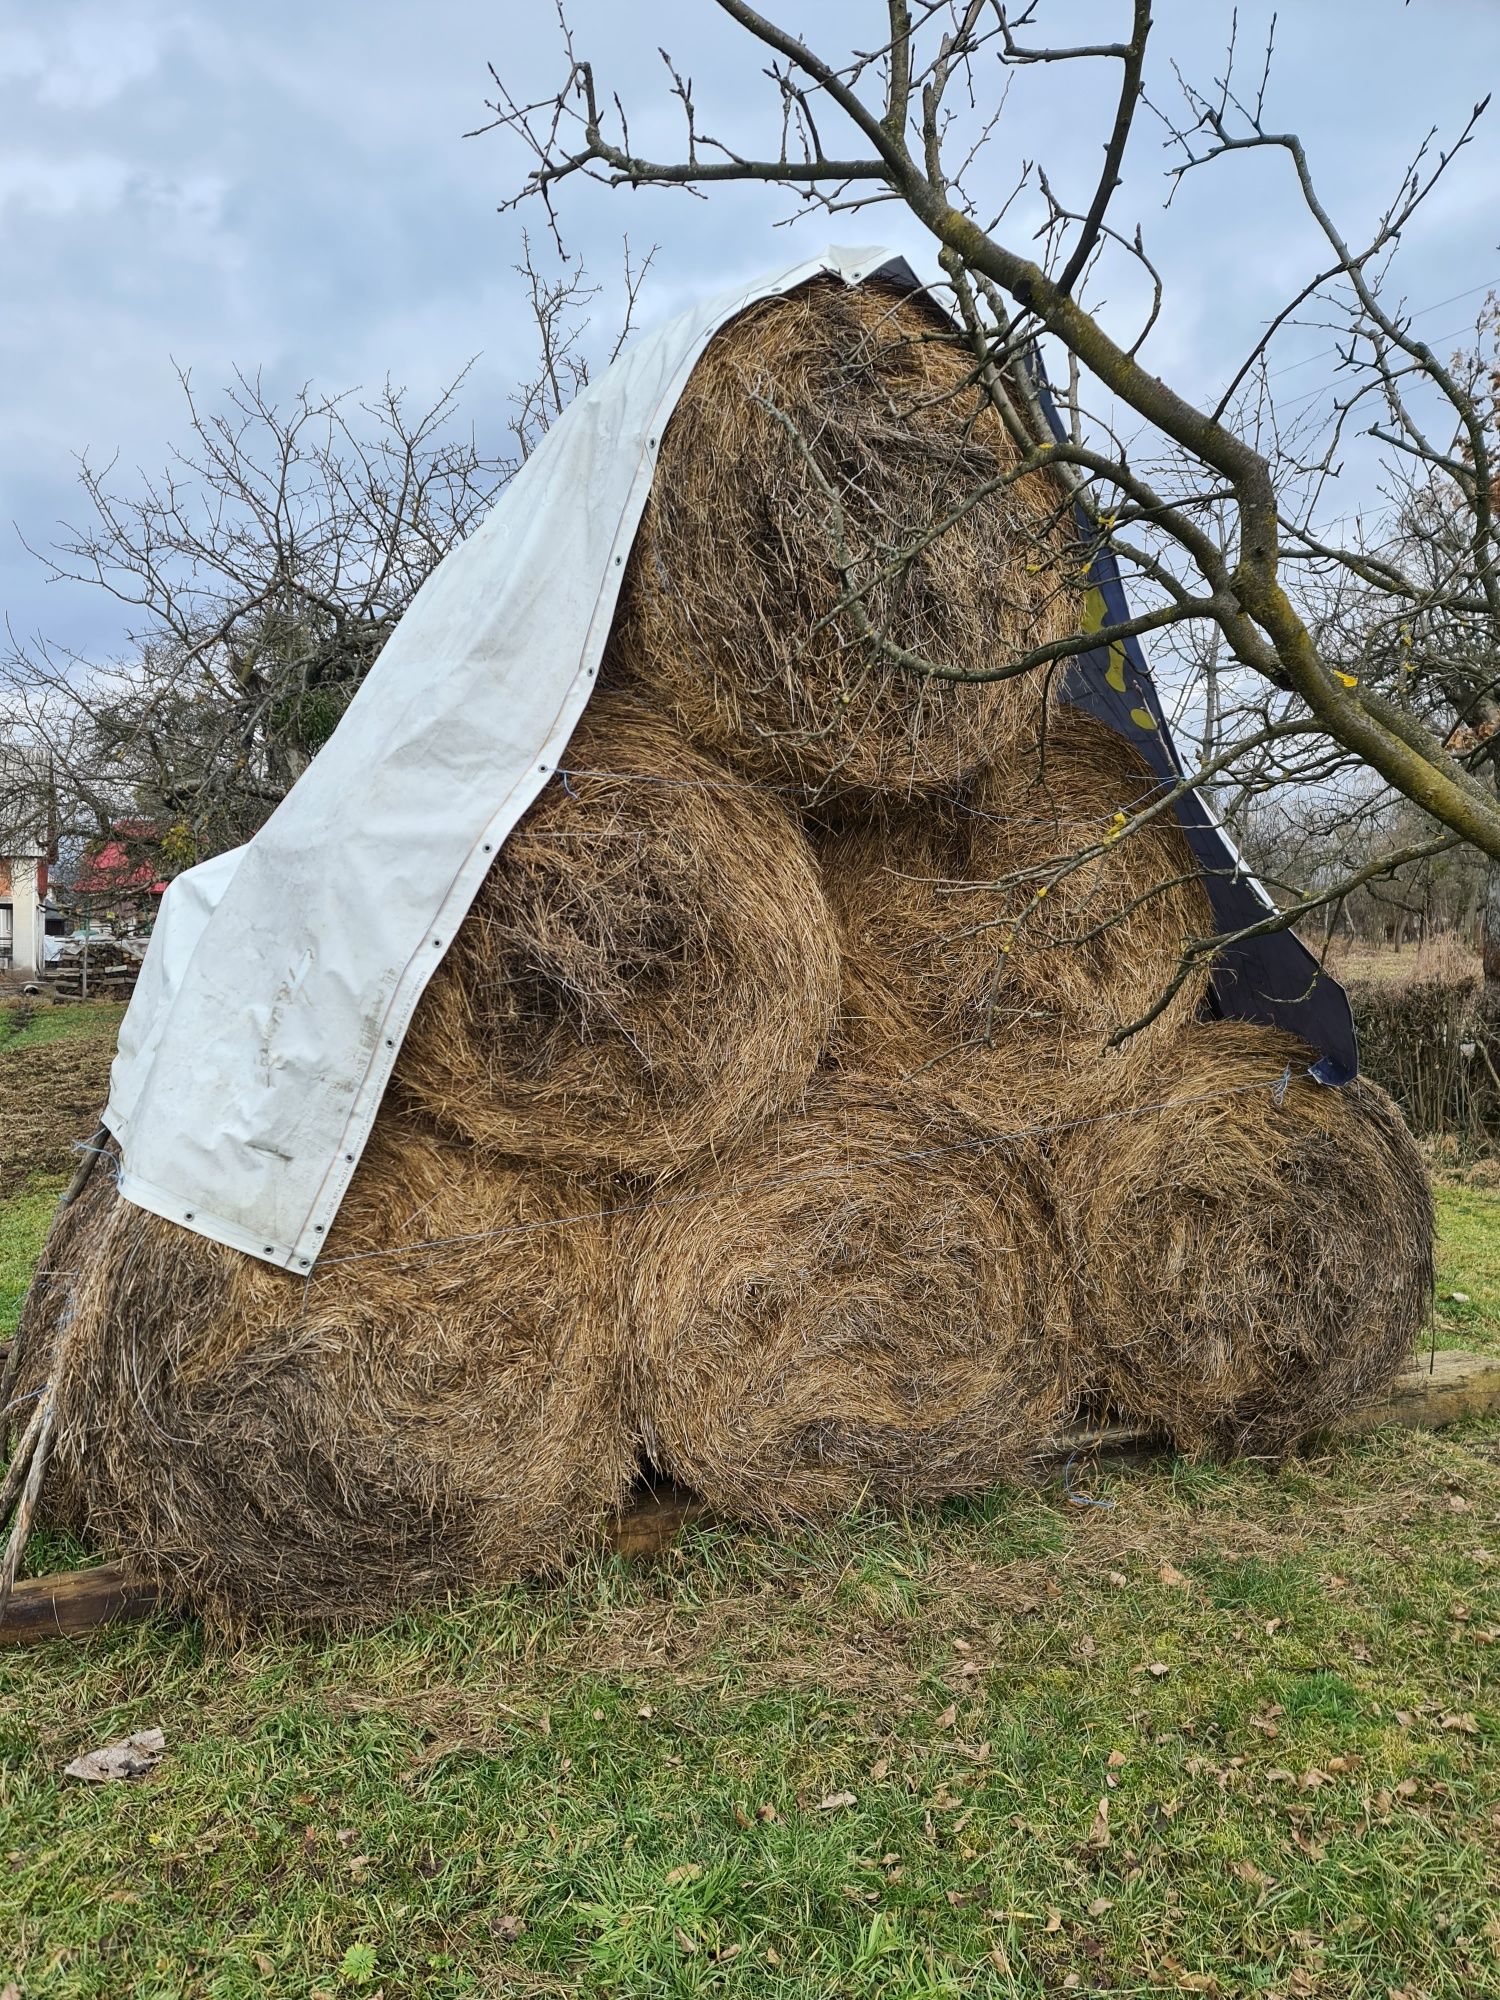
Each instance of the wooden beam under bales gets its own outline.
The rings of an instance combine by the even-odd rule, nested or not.
[[[1385,1400],[1355,1410],[1336,1427],[1340,1435],[1357,1434],[1384,1426],[1437,1430],[1463,1420],[1500,1414],[1500,1355],[1455,1351],[1436,1351],[1429,1357],[1423,1357],[1399,1376]]]
[[[158,1592],[150,1585],[129,1580],[122,1564],[106,1563],[91,1568],[17,1581],[0,1633],[0,1646],[22,1645],[91,1632],[108,1625],[146,1618],[158,1606]]]
[[[130,1580],[123,1564],[107,1563],[96,1567],[19,1582],[0,1632],[0,1647],[78,1635],[150,1615],[159,1601],[152,1587]],[[1355,1412],[1337,1428],[1341,1434],[1359,1434],[1384,1425],[1435,1430],[1464,1419],[1500,1416],[1500,1355],[1450,1351],[1422,1359],[1399,1377],[1385,1400]],[[713,1518],[699,1497],[670,1486],[648,1488],[606,1531],[606,1546],[626,1560],[646,1559],[667,1549],[689,1523]],[[1139,1458],[1152,1445],[1147,1433],[1116,1427],[1075,1433],[1060,1442],[1059,1462],[1079,1455],[1108,1460]]]

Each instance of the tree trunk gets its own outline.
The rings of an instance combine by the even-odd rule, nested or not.
[[[1500,992],[1500,865],[1492,861],[1485,868],[1481,906],[1481,951],[1484,987],[1487,996]]]

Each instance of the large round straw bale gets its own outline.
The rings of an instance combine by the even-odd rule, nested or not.
[[[1026,1476],[1050,1440],[1059,1408],[1051,1355],[1060,1296],[1051,1219],[1027,1155],[985,1147],[978,1126],[951,1103],[914,1087],[892,1094],[851,1075],[825,1076],[805,1107],[767,1132],[760,1143],[684,1179],[634,1226],[623,1247],[631,1282],[633,1405],[655,1464],[729,1514],[770,1525],[836,1516],[868,1495],[890,1504],[924,1503]]]
[[[909,671],[883,645],[962,672],[991,671],[1076,628],[1079,601],[1062,560],[1067,502],[1051,477],[1038,471],[1001,485],[1020,455],[976,380],[975,357],[930,304],[887,285],[820,280],[750,308],[711,340],[665,430],[652,492],[629,565],[614,634],[613,667],[647,685],[695,739],[753,775],[820,795],[946,787],[979,766],[1032,719],[1045,698],[1042,672],[986,684],[948,682]]]
[[[1388,1097],[1373,1084],[1325,1087],[1306,1075],[1314,1054],[1294,1038],[1261,1025],[1197,1023],[1134,1064],[1130,1095],[1112,1117],[1062,1133],[1053,1150],[1054,1182],[1075,1276],[1073,1380],[1096,1405],[1162,1428],[1182,1445],[1278,1455],[1383,1390],[1405,1362],[1430,1308],[1434,1212],[1416,1145]]]
[[[1120,839],[1117,827],[1149,804],[1160,789],[1141,756],[1117,732],[1074,709],[1052,717],[1042,746],[1016,755],[949,799],[832,823],[815,835],[826,891],[839,920],[849,982],[864,990],[882,984],[920,1031],[915,1050],[902,1034],[858,1038],[860,1054],[883,1074],[935,1060],[939,1075],[989,1073],[1024,1094],[1027,1075],[1044,1077],[1048,1089],[1066,1073],[1088,1074],[1116,1030],[1141,1020],[1170,986],[1186,942],[1212,934],[1206,889],[1180,826],[1168,807]],[[1193,1017],[1203,1002],[1208,974],[1201,965],[1178,987],[1157,1019],[1156,1035]]]
[[[568,1167],[654,1171],[731,1140],[798,1096],[815,1068],[836,1019],[839,974],[835,936],[805,832],[785,802],[734,776],[684,742],[674,727],[628,695],[603,692],[588,707],[566,752],[566,771],[548,786],[510,836],[418,1009],[397,1064],[396,1084],[443,1128],[505,1154]]]
[[[137,1208],[112,1192],[55,1233],[43,1260],[49,1274],[22,1318],[22,1372],[33,1387],[47,1379],[60,1330],[59,1418],[43,1499],[50,1511],[161,1583],[172,1597],[226,1623],[349,1621],[556,1566],[628,1488],[636,1455],[622,1421],[620,1325],[612,1243],[594,1191],[537,1170],[505,1169],[383,1114],[312,1274],[293,1277]]]

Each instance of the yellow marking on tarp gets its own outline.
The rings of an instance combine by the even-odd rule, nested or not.
[[[1107,612],[1101,588],[1096,585],[1086,595],[1081,625],[1084,635],[1101,631],[1107,623]],[[1125,648],[1123,640],[1116,640],[1109,646],[1106,679],[1109,686],[1122,695],[1127,693]]]

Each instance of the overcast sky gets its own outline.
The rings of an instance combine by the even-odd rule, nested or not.
[[[523,218],[496,213],[521,164],[501,138],[462,136],[485,119],[491,61],[523,96],[561,81],[552,0],[263,0],[244,8],[182,0],[0,0],[0,602],[12,625],[103,656],[119,634],[119,616],[92,594],[46,586],[16,537],[46,543],[71,513],[77,453],[155,468],[184,427],[174,362],[209,391],[237,365],[331,390],[392,376],[422,394],[480,355],[465,407],[483,437],[501,443],[509,390],[531,351],[515,266]],[[1266,122],[1304,135],[1327,202],[1352,237],[1374,217],[1430,125],[1449,137],[1500,76],[1500,4],[1479,0],[1296,0],[1282,9]],[[1231,160],[1188,182],[1165,216],[1161,129],[1142,115],[1114,219],[1143,225],[1170,287],[1150,366],[1192,392],[1221,380],[1264,320],[1312,271],[1319,252],[1279,159]],[[787,199],[759,190],[726,189],[711,200],[587,189],[562,204],[569,246],[604,281],[614,278],[623,228],[637,248],[660,246],[643,317],[663,317],[690,296],[835,241],[892,243],[931,275],[931,252],[894,210],[778,228]],[[628,99],[637,149],[668,151],[677,129],[661,91],[658,40],[691,72],[706,126],[749,147],[764,146],[775,116],[742,38],[706,0],[572,0],[578,47]],[[1500,267],[1500,110],[1455,166],[1403,249],[1399,281],[1430,336],[1456,337]],[[981,172],[998,196],[1025,159],[1040,158],[1062,192],[1084,193],[1105,132],[1111,67],[1070,65],[1021,75]],[[1151,93],[1171,100],[1170,54],[1205,81],[1215,72],[1232,9],[1218,0],[1161,0]],[[879,0],[763,0],[773,16],[838,54],[878,40]],[[1287,396],[1311,396],[1329,381],[1328,335],[1292,333],[1279,353]],[[1126,0],[1052,0],[1068,39],[1123,32]],[[1271,8],[1241,0],[1241,43],[1261,42]]]

